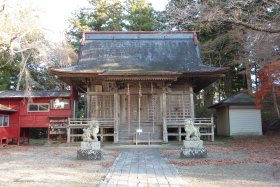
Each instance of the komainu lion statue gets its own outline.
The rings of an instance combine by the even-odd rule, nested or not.
[[[82,137],[83,141],[98,141],[97,136],[97,135],[99,131],[99,124],[97,122],[93,121],[91,121],[88,128],[84,128],[83,130],[83,134]]]
[[[195,141],[200,140],[200,136],[199,127],[195,127],[193,124],[192,119],[186,119],[184,122],[184,127],[186,134],[185,140],[193,140]]]

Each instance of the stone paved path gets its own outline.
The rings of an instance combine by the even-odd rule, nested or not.
[[[136,149],[132,150],[127,150],[123,151],[116,159],[114,163],[103,182],[98,186],[103,187],[131,187],[135,186],[140,187],[165,187],[169,186],[176,187],[180,187],[187,186],[183,181],[178,174],[176,170],[172,165],[168,165],[164,159],[161,155],[159,149]]]

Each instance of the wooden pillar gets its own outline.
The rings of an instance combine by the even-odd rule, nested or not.
[[[166,92],[162,93],[162,110],[163,126],[163,142],[166,143],[168,142],[168,138],[167,127],[166,112],[166,93],[164,93]]]
[[[117,143],[118,141],[118,132],[120,121],[120,95],[116,93],[114,93],[114,143]]]
[[[21,128],[19,126],[18,135],[17,144],[19,147],[20,143],[20,134]]]
[[[70,133],[71,135],[70,131],[71,133],[70,124],[70,120],[72,119],[68,118],[68,125],[66,129],[67,129],[67,143],[70,143]]]
[[[102,127],[100,127],[100,141],[103,142],[104,140],[103,133],[104,135],[104,128]]]
[[[50,125],[48,128],[48,144],[50,141]]]
[[[180,143],[182,140],[182,139],[181,135],[182,137],[181,132],[181,126],[179,124],[178,129],[178,137],[179,135],[178,139]]]
[[[195,111],[194,98],[193,99],[194,95],[193,97],[194,93],[193,95],[193,89],[191,85],[190,88],[190,95],[191,109],[191,118],[194,119],[195,117]]]
[[[30,142],[30,128],[28,128],[27,136],[28,138],[28,145]]]
[[[86,114],[87,114],[86,118],[90,118],[90,107],[97,107],[95,106],[91,106],[90,101],[90,95],[88,93],[90,92],[90,88],[88,85],[87,87],[86,102],[86,111],[87,109]]]
[[[211,119],[211,140],[213,143],[214,139],[214,126],[215,128],[214,122],[214,118],[212,114]]]

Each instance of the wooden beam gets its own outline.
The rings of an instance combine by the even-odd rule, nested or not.
[[[91,95],[100,96],[98,95],[102,96],[113,95],[113,93],[111,92],[92,92],[88,91],[87,94],[87,95]]]

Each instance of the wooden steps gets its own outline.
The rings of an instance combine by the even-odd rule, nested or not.
[[[119,129],[119,143],[135,143],[136,141],[135,139],[136,129],[139,129],[138,124],[135,123],[130,125],[130,132],[128,132],[128,125],[126,124],[120,124]],[[153,128],[152,123],[144,123],[140,125],[141,128],[143,133],[141,134],[150,133],[150,141],[153,142],[162,142],[162,127],[159,125],[155,125],[154,128],[154,134],[153,132]],[[144,136],[143,138],[145,138]]]

